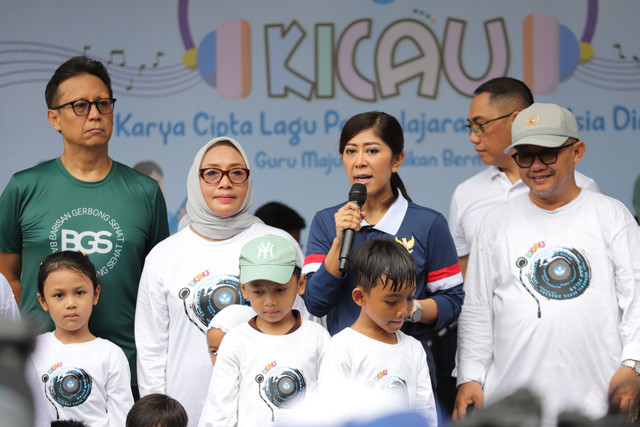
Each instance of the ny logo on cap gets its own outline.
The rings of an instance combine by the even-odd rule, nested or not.
[[[525,122],[529,128],[533,128],[537,123],[540,119],[540,117],[538,114],[536,117],[532,116],[525,118]]]
[[[262,258],[266,260],[268,255],[269,255],[270,258],[274,258],[273,251],[273,244],[269,242],[265,242],[267,243],[261,243],[258,249],[258,253],[257,258],[259,259],[262,254]]]

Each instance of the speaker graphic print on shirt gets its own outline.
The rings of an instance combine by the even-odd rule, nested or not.
[[[406,382],[403,378],[393,375],[389,375],[388,369],[383,369],[371,380],[367,382],[367,387],[384,393],[389,398],[399,402],[408,402],[409,396]]]
[[[59,363],[57,368],[49,374],[44,374],[41,378],[44,384],[46,397],[55,408],[57,417],[59,417],[58,409],[58,405],[64,407],[73,407],[78,406],[85,402],[90,396],[92,389],[92,378],[86,371],[80,368],[72,367],[62,367]]]
[[[275,361],[266,366],[260,374],[256,375],[255,380],[258,385],[258,393],[260,397],[271,410],[272,417],[272,421],[275,421],[275,414],[274,407],[284,409],[288,409],[296,406],[304,399],[306,392],[306,382],[304,377],[298,369],[289,367],[279,367]]]
[[[538,317],[541,317],[540,303],[538,299],[524,283],[525,275],[531,288],[544,297],[553,300],[566,300],[576,298],[583,294],[589,286],[592,277],[590,264],[584,254],[578,249],[559,246],[546,247],[545,241],[535,243],[525,257],[519,257],[516,261],[516,265],[520,271],[520,283],[535,300],[538,307]]]
[[[195,276],[191,282],[185,287],[181,288],[178,293],[178,297],[182,300],[185,313],[189,320],[205,335],[210,322],[215,315],[227,306],[234,304],[241,304],[248,305],[248,301],[243,298],[238,277],[237,275],[223,274],[211,275],[207,269]]]

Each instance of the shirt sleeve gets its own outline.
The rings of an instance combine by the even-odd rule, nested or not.
[[[351,377],[351,363],[350,354],[341,344],[341,336],[338,336],[338,339],[331,338],[324,353],[319,372],[318,378],[319,388],[320,392],[329,394],[338,387],[343,384],[347,384]]]
[[[0,218],[3,218],[0,222],[0,252],[15,253],[21,254],[22,250],[22,236],[21,227],[19,222],[21,205],[19,185],[14,175],[10,180],[6,187],[0,196]]]
[[[428,236],[427,247],[427,287],[430,297],[434,299],[438,306],[438,318],[434,326],[436,330],[445,327],[458,318],[465,296],[462,284],[463,279],[454,244],[446,222],[443,216],[439,215],[434,221]]]
[[[123,351],[114,345],[111,352],[109,372],[105,386],[107,401],[107,411],[109,422],[109,426],[124,426],[126,423],[126,418],[129,411],[133,405],[133,399],[130,382],[130,370],[128,361]]]
[[[169,335],[169,311],[167,302],[162,293],[163,286],[159,274],[156,270],[156,262],[151,253],[147,258],[141,277],[138,292],[135,316],[135,338],[137,354],[137,367],[138,383],[141,397],[153,393],[165,393],[166,385],[166,370]]]
[[[418,355],[416,359],[417,372],[418,374],[416,380],[416,394],[415,409],[425,416],[428,426],[438,426],[437,420],[438,420],[434,394],[432,389],[430,375],[425,352],[422,346],[419,342],[416,342],[414,346]]]
[[[20,321],[21,317],[19,311],[14,295],[9,283],[6,279],[5,276],[0,273],[0,319],[3,320]]]
[[[303,271],[307,276],[307,284],[303,295],[308,311],[315,316],[322,317],[329,313],[336,304],[340,296],[339,291],[347,276],[341,277],[334,276],[325,269],[323,262],[331,247],[335,234],[335,225],[332,217],[327,210],[316,213],[314,217],[309,232],[306,256],[304,262]]]
[[[320,335],[318,339],[317,352],[317,363],[316,365],[317,369],[316,373],[317,379],[319,376],[319,371],[324,359],[325,352],[329,345],[330,341],[330,336],[327,330],[323,327],[318,329]]]
[[[466,239],[462,223],[461,212],[459,211],[457,199],[458,199],[458,189],[456,188],[451,199],[449,213],[449,229],[454,242],[458,258],[469,254],[470,246]]]
[[[166,204],[164,197],[158,185],[156,185],[155,191],[152,197],[152,207],[153,207],[150,233],[145,250],[145,255],[149,253],[154,246],[166,238],[170,235],[168,222],[168,218]]]
[[[465,301],[458,322],[458,348],[457,385],[472,381],[476,381],[483,385],[488,368],[493,356],[492,283],[492,276],[495,268],[493,264],[491,255],[487,249],[490,245],[486,243],[482,225],[478,230],[471,250],[464,287],[465,293]]]
[[[622,346],[621,362],[626,359],[640,360],[640,263],[637,256],[640,251],[640,231],[630,213],[624,219],[620,219],[617,223],[625,222],[627,224],[612,239],[612,261],[614,265],[615,283],[616,293],[621,315],[619,330]]]
[[[240,365],[238,357],[238,351],[234,337],[234,331],[230,331],[223,340],[219,350],[215,366],[214,367],[204,407],[198,426],[202,427],[225,426],[234,426],[237,424],[238,414],[240,379]]]

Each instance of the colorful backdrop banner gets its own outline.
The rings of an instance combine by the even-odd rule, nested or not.
[[[349,188],[337,150],[341,126],[351,115],[373,109],[396,115],[405,130],[406,158],[400,172],[414,201],[448,214],[449,200],[457,184],[485,168],[475,154],[464,128],[473,89],[489,78],[506,75],[524,80],[532,88],[536,101],[562,104],[576,115],[588,151],[577,169],[595,179],[603,192],[631,205],[633,186],[638,173],[640,117],[637,105],[640,91],[639,2],[633,0],[601,2],[597,0],[483,1],[463,0],[430,2],[406,0],[234,0],[124,1],[27,0],[3,4],[0,19],[0,189],[4,187],[13,173],[61,154],[62,142],[45,117],[44,87],[58,65],[74,55],[84,54],[103,62],[109,70],[117,102],[110,151],[113,158],[131,166],[141,161],[153,161],[161,167],[168,210],[177,214],[186,197],[186,174],[197,150],[209,139],[227,134],[241,142],[249,155],[256,188],[255,207],[275,199],[294,207],[309,223],[316,210],[345,201]]]

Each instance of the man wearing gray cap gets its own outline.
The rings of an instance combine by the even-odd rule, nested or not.
[[[522,388],[530,389],[542,399],[544,425],[556,425],[557,414],[573,409],[591,418],[602,418],[610,408],[623,413],[630,419],[637,418],[640,380],[640,235],[634,218],[622,203],[607,196],[577,187],[573,168],[585,154],[585,143],[581,141],[575,117],[567,110],[554,104],[534,103],[516,116],[512,128],[512,145],[506,149],[516,148],[513,157],[519,168],[520,178],[530,189],[529,193],[513,199],[491,210],[481,223],[471,250],[464,289],[466,297],[459,320],[458,345],[458,392],[454,413],[454,418],[464,418],[470,404],[478,408],[497,401]]]

